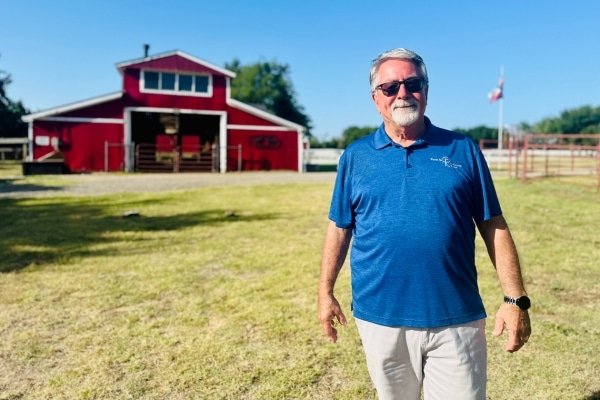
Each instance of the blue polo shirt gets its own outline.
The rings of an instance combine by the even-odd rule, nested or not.
[[[426,131],[420,140],[405,148],[392,141],[385,132],[383,124],[372,134],[354,142],[346,149],[340,160],[330,209],[329,218],[340,228],[352,229],[353,237],[350,257],[352,290],[352,307],[355,317],[380,325],[431,328],[468,322],[486,317],[478,288],[475,261],[475,221],[482,221],[501,214],[501,210],[488,167],[478,146],[465,135],[435,127],[426,117]]]

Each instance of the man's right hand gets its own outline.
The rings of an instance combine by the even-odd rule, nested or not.
[[[335,328],[335,321],[344,326],[347,324],[346,318],[337,300],[332,296],[326,296],[328,297],[319,298],[318,306],[319,318],[322,328],[326,336],[335,344],[338,338],[337,333],[339,332]]]

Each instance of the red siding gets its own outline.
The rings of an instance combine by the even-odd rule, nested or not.
[[[124,107],[128,106],[125,96],[116,100],[115,100],[67,112],[59,115],[62,117],[70,117],[93,118],[113,118],[120,119],[124,117]]]
[[[34,125],[34,138],[41,137],[45,136],[49,138],[49,144],[43,146],[37,145],[35,139],[33,145],[33,159],[36,160],[49,154],[56,150],[52,147],[51,143],[53,139],[57,140],[61,138],[61,131],[56,122],[42,121],[36,121]]]
[[[270,126],[280,126],[280,125],[264,119],[260,117],[250,114],[242,110],[228,106],[227,108],[228,118],[227,124],[244,125],[249,125]]]
[[[138,63],[129,66],[129,68],[156,70],[163,71],[186,72],[205,73],[213,75],[220,73],[203,65],[199,64],[184,57],[174,54],[174,55]]]
[[[101,171],[105,169],[105,142],[113,144],[123,144],[123,124],[78,123],[47,121],[38,121],[34,129],[34,136],[46,136],[58,138],[59,142],[58,150],[62,153],[66,164],[72,172]],[[117,171],[123,169],[124,151],[122,147],[110,146],[108,154],[108,170]],[[51,146],[34,146],[34,160],[56,150]]]
[[[141,107],[170,110],[177,109],[205,111],[225,111],[227,125],[270,127],[282,127],[283,131],[228,129],[226,146],[242,145],[242,170],[298,170],[298,133],[271,120],[228,105],[227,100],[227,81],[229,77],[179,55],[173,55],[149,61],[130,65],[122,68],[123,84],[123,94],[121,98],[59,114],[45,115],[54,117],[125,119],[124,111],[125,107]],[[68,167],[74,172],[100,171],[105,169],[105,142],[121,145],[124,141],[124,125],[117,123],[83,123],[35,120],[33,124],[33,137],[44,136],[60,139],[60,150]],[[140,69],[196,73],[207,73],[212,75],[212,97],[188,96],[179,94],[147,93],[140,91]],[[114,171],[122,169],[124,160],[124,151],[122,146],[110,146],[108,154],[108,169]],[[40,146],[33,144],[33,158],[37,160],[55,150],[52,145]],[[227,170],[237,170],[238,151],[234,149],[227,149]],[[186,140],[186,145],[197,146],[189,140],[200,140],[198,136]]]
[[[251,131],[229,130],[227,159],[228,163],[227,170],[237,170],[238,150],[230,147],[242,145],[242,170],[298,170],[298,137],[296,132]]]

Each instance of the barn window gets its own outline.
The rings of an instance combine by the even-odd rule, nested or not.
[[[204,93],[208,92],[208,88],[209,82],[208,76],[202,76],[199,75],[195,76],[195,91],[197,92]]]
[[[176,80],[176,74],[170,73],[161,73],[162,77],[161,82],[161,89],[164,90],[176,90],[176,84],[175,86]]]
[[[143,71],[143,78],[140,83],[141,90],[147,92],[187,92],[191,95],[197,95],[204,96],[212,94],[211,81],[211,76],[207,75],[177,74],[177,73],[151,71]]]
[[[159,73],[157,72],[145,71],[144,74],[144,87],[147,89],[159,89]]]
[[[192,91],[193,80],[193,76],[191,75],[179,75],[179,90],[182,91]]]

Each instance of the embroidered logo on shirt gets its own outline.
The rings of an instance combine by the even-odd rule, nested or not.
[[[439,162],[443,163],[445,167],[452,168],[462,168],[462,165],[453,163],[449,157],[445,156],[446,157],[438,158],[430,158],[431,161]]]

